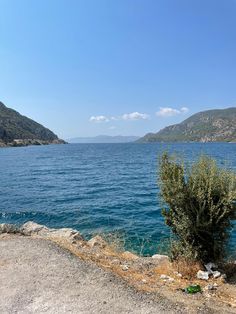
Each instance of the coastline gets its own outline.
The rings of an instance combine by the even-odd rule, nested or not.
[[[20,147],[33,146],[50,145],[55,144],[53,145],[64,144],[69,144],[63,140],[59,139],[51,140],[53,141],[34,139],[16,139],[10,142],[4,142],[0,140],[0,148],[13,147]]]
[[[41,239],[57,245],[73,254],[73,256],[86,263],[91,263],[123,280],[128,286],[133,288],[144,296],[148,293],[154,296],[158,296],[171,304],[175,303],[176,311],[172,307],[172,313],[186,313],[178,311],[183,304],[188,313],[212,313],[212,308],[215,314],[219,310],[225,309],[225,313],[234,313],[236,304],[236,285],[228,284],[219,280],[211,280],[207,282],[195,279],[194,283],[199,283],[204,286],[215,283],[217,283],[217,291],[205,291],[201,294],[193,295],[186,295],[180,289],[189,283],[186,279],[182,278],[175,274],[171,264],[167,256],[158,255],[151,257],[141,257],[129,252],[124,252],[116,251],[115,248],[107,244],[100,236],[96,236],[88,241],[85,241],[78,231],[69,228],[55,229],[51,229],[33,222],[29,222],[19,227],[15,225],[1,224],[0,227],[1,241],[5,241],[8,237],[26,238],[30,240]],[[162,280],[161,275],[166,275],[171,276],[174,280]],[[60,267],[63,269],[63,261]],[[196,309],[201,308],[202,312]],[[225,294],[228,290],[228,295]]]

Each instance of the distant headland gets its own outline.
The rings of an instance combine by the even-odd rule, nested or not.
[[[197,113],[180,123],[174,125],[168,126],[156,133],[148,133],[137,141],[142,143],[149,142],[236,142],[236,109],[234,106],[233,108],[210,110]]]
[[[58,136],[51,131],[40,124],[10,108],[6,107],[1,101],[0,103],[0,147],[12,147],[34,145],[62,144],[67,143],[63,140],[58,138]]]

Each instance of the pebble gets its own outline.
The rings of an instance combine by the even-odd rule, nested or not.
[[[216,289],[218,286],[215,282],[214,284],[210,284],[204,287],[204,289],[205,291],[216,290]]]
[[[175,270],[174,274],[179,277],[182,278],[182,274],[176,271]]]
[[[122,265],[122,270],[125,271],[129,270],[129,266],[127,265]]]
[[[175,280],[171,277],[163,274],[161,276],[160,274],[160,279],[164,280],[165,281],[173,282]]]

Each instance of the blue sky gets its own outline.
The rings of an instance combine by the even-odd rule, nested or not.
[[[34,119],[55,131],[62,138],[103,134],[142,135],[148,132],[155,132],[167,125],[179,122],[195,112],[213,108],[224,108],[236,105],[236,0],[64,0],[0,0],[0,100],[9,106]]]

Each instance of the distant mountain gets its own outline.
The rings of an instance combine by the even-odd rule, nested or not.
[[[40,124],[22,115],[16,111],[7,107],[0,101],[0,147],[9,146],[19,146],[34,145],[57,144],[65,143],[64,141],[59,139],[54,133]]]
[[[236,108],[221,109],[210,110],[197,113],[185,120],[181,123],[169,126],[163,129],[156,133],[148,133],[143,137],[138,140],[138,142],[206,142],[236,142]]]
[[[118,136],[98,135],[100,136],[90,137],[80,137],[69,139],[68,140],[69,143],[125,143],[137,141],[140,138],[136,136],[122,136],[118,135]]]

